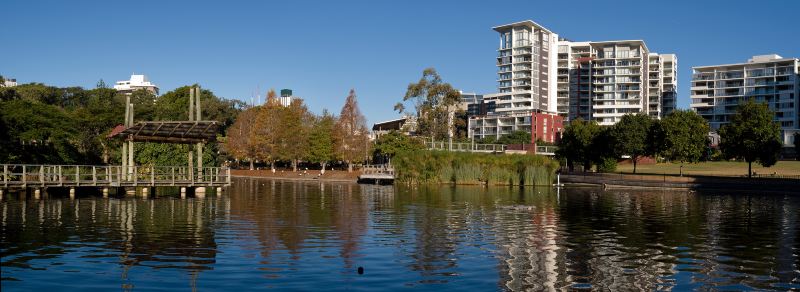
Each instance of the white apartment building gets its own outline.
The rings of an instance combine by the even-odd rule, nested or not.
[[[677,59],[674,54],[661,55],[650,52],[643,40],[604,41],[600,42],[575,42],[562,39],[559,43],[557,62],[557,74],[556,109],[559,114],[571,120],[578,118],[597,121],[601,125],[614,125],[625,114],[643,112],[659,119],[675,109],[677,82],[676,75]]]
[[[661,54],[651,53],[643,40],[601,41],[576,42],[563,39],[559,39],[559,35],[531,20],[493,27],[500,36],[497,60],[498,74],[498,92],[484,95],[481,108],[492,108],[488,113],[470,116],[468,129],[470,137],[481,138],[489,136],[497,137],[518,130],[530,131],[532,113],[556,113],[569,120],[579,118],[596,121],[602,125],[613,125],[625,114],[642,112],[658,118],[664,117],[675,109],[677,86],[677,57],[673,54]]]
[[[18,85],[17,80],[15,79],[4,79],[2,83],[0,83],[0,87],[14,87]]]
[[[468,128],[468,135],[477,139],[488,137],[498,138],[503,135],[516,131],[531,131],[531,113],[536,112],[555,112],[556,106],[554,100],[556,86],[555,82],[556,68],[553,63],[555,59],[558,40],[558,35],[546,28],[532,21],[528,20],[499,26],[493,28],[500,36],[497,60],[498,74],[498,93],[483,95],[482,103],[491,104],[492,111],[484,115],[470,117]]]
[[[155,95],[159,95],[159,88],[154,84],[150,82],[146,75],[138,75],[134,74],[130,76],[130,80],[117,81],[114,86],[114,89],[118,91],[126,94],[130,94],[134,91],[142,89],[149,91]]]
[[[657,118],[664,118],[676,109],[677,97],[677,58],[675,54],[664,54],[650,53],[648,64],[648,111],[651,116]]]
[[[707,120],[714,131],[730,121],[741,101],[748,99],[753,99],[758,102],[766,102],[771,110],[775,112],[775,121],[780,123],[782,130],[784,145],[789,147],[793,142],[793,134],[800,131],[800,103],[798,99],[800,92],[800,60],[796,58],[783,58],[777,54],[755,56],[744,63],[693,67],[691,91],[691,108]]]
[[[500,40],[497,59],[498,75],[497,113],[510,113],[535,110],[540,111],[555,111],[555,104],[550,102],[555,93],[555,85],[554,80],[556,69],[552,62],[556,57],[558,35],[532,21],[524,21],[492,28],[500,34]]]

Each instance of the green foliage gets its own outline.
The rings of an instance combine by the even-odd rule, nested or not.
[[[639,157],[649,154],[650,148],[648,144],[648,136],[650,132],[653,119],[649,116],[642,113],[636,114],[627,114],[622,117],[620,121],[611,128],[611,135],[612,139],[609,142],[613,143],[615,152],[622,155],[630,155],[634,167],[632,172],[636,173],[636,165]],[[607,159],[603,159],[604,165]]]
[[[415,107],[417,119],[417,125],[416,134],[423,136],[432,136],[437,140],[442,140],[447,139],[450,127],[453,126],[450,119],[450,115],[451,107],[459,101],[460,97],[460,93],[448,83],[444,82],[434,68],[428,68],[423,71],[422,76],[418,82],[409,84],[402,102],[412,101]],[[403,111],[405,108],[402,103],[394,105],[395,110]]]
[[[497,141],[497,143],[502,144],[531,144],[532,140],[531,133],[526,131],[518,130],[519,131],[514,131],[508,134],[502,135]]]
[[[684,162],[698,162],[707,153],[709,127],[707,121],[693,111],[689,110],[675,110],[660,122],[657,123],[652,127],[651,132],[648,136],[651,140],[649,148],[656,153],[661,155],[668,160]]]
[[[793,137],[795,150],[796,160],[800,161],[800,132],[798,132],[793,135]]]
[[[565,128],[556,153],[557,156],[565,158],[571,172],[574,168],[574,164],[578,163],[584,166],[584,170],[589,170],[593,159],[596,158],[593,154],[592,146],[596,136],[601,132],[601,128],[593,121],[584,121],[580,118],[570,122]]]
[[[407,136],[397,131],[391,131],[381,136],[376,139],[373,151],[374,155],[384,155],[389,157],[393,157],[401,152],[424,150],[424,143],[418,139]]]
[[[335,117],[329,114],[325,111],[321,117],[317,118],[309,135],[309,160],[318,163],[326,163],[326,162],[334,159],[334,137],[333,139],[334,126],[336,122]]]
[[[495,155],[491,154],[437,151],[408,151],[398,153],[393,161],[398,181],[412,184],[431,183],[479,184],[506,185],[548,185],[552,183],[555,171],[559,167],[557,162],[542,156],[520,155]]]
[[[770,167],[776,163],[782,147],[782,141],[780,131],[780,126],[773,120],[774,114],[765,103],[755,103],[751,100],[745,103],[740,104],[735,115],[731,118],[731,122],[722,127],[719,132],[721,139],[720,148],[725,156],[729,158],[743,159],[750,164],[757,162],[765,167]]]
[[[612,157],[605,157],[601,159],[600,163],[597,164],[597,171],[599,172],[603,172],[608,173],[616,171],[617,167],[617,159],[616,159]]]
[[[78,87],[59,88],[38,83],[29,83],[10,88],[0,88],[0,141],[0,161],[15,163],[83,164],[118,163],[120,141],[110,140],[105,137],[115,125],[123,124],[125,96],[114,90],[102,86],[89,90]],[[163,120],[185,120],[188,109],[188,101],[184,100],[182,110],[177,110],[178,94],[171,91],[163,101],[146,91],[140,89],[131,95],[136,121],[151,120],[158,116]],[[209,92],[203,107],[206,119],[232,120],[238,111],[237,102],[220,101]],[[157,156],[147,157],[136,156],[136,161],[158,161],[163,160]],[[138,155],[154,155],[144,151],[152,146],[139,146],[138,142],[134,149],[142,148]],[[208,151],[208,155],[216,155],[216,146],[210,146],[213,151]],[[176,108],[175,112],[170,112],[165,109]],[[188,87],[184,87],[186,93],[188,98]]]

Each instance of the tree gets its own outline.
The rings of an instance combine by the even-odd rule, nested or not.
[[[232,126],[228,128],[224,150],[238,160],[245,160],[249,161],[249,169],[254,170],[254,161],[258,152],[257,145],[253,136],[253,132],[255,131],[256,119],[259,113],[260,107],[254,107],[245,110],[238,115]]]
[[[592,139],[588,150],[587,151],[589,160],[597,166],[597,172],[610,172],[616,169],[617,160],[620,155],[616,145],[619,144],[617,138],[614,133],[614,127],[604,127],[598,126],[597,132]]]
[[[698,162],[706,152],[709,142],[708,136],[709,130],[709,126],[705,119],[700,116],[695,112],[690,110],[675,110],[660,122],[653,126],[649,135],[652,139],[650,148],[656,151],[666,159],[671,161],[690,162]]]
[[[359,110],[354,89],[351,89],[342,108],[336,127],[337,145],[337,155],[347,163],[348,167],[348,172],[352,172],[354,162],[359,161],[367,155],[368,145],[368,130],[366,126],[366,120]]]
[[[766,168],[776,164],[782,147],[782,141],[780,127],[773,119],[774,114],[765,103],[755,103],[750,100],[745,103],[739,105],[729,124],[724,125],[719,132],[721,140],[719,146],[725,156],[729,158],[744,159],[748,164],[748,176],[752,178],[752,163],[757,162]]]
[[[519,130],[501,136],[496,142],[500,144],[530,144],[532,141],[532,137],[530,132]]]
[[[107,88],[107,86],[103,79],[101,79],[97,82],[96,87],[96,88],[100,89],[101,88]]]
[[[307,157],[309,147],[308,142],[308,136],[312,117],[307,108],[303,103],[302,100],[296,99],[287,107],[282,110],[279,121],[280,128],[277,132],[277,139],[278,143],[277,152],[279,158],[290,161],[294,172],[297,170],[300,159]]]
[[[590,170],[592,160],[591,151],[591,146],[595,138],[601,130],[600,126],[593,121],[585,121],[579,118],[570,122],[565,128],[556,154],[561,157],[566,159],[570,171],[574,171],[574,162],[582,163],[584,171]]]
[[[800,132],[796,132],[793,136],[794,144],[795,148],[795,152],[796,160],[800,161]]]
[[[614,140],[614,149],[616,153],[630,156],[633,164],[633,173],[636,173],[637,161],[640,157],[649,154],[649,149],[647,141],[652,123],[652,118],[642,112],[637,114],[625,114],[611,129],[611,133]]]
[[[412,100],[416,111],[417,121],[417,135],[430,136],[434,139],[444,139],[450,136],[453,132],[454,106],[460,99],[460,93],[449,84],[443,81],[434,68],[428,68],[423,71],[421,79],[416,83],[409,84],[403,102]],[[393,107],[401,112],[405,108],[401,102]],[[444,128],[440,125],[446,125]]]
[[[391,158],[402,152],[424,150],[424,144],[420,140],[412,138],[397,131],[392,130],[376,139],[373,154],[380,157]]]
[[[272,171],[275,172],[275,166],[274,162],[278,159],[279,154],[280,140],[282,128],[281,126],[282,116],[285,110],[276,98],[268,98],[264,106],[259,107],[256,118],[255,126],[250,133],[252,141],[256,150],[255,158],[269,163]]]
[[[324,110],[322,116],[316,119],[309,135],[309,161],[321,164],[321,173],[324,174],[328,162],[334,158],[334,139],[333,135],[336,118],[328,113],[327,110]]]

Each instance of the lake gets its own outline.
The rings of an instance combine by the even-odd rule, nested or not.
[[[178,196],[105,198],[78,193],[77,199],[53,196],[39,200],[21,200],[6,194],[1,204],[2,291],[60,290],[241,290],[273,289],[286,290],[421,290],[462,291],[582,289],[603,290],[800,290],[800,195],[644,190],[604,190],[593,188],[528,188],[440,186],[417,187],[360,185],[347,183],[281,181],[262,179],[234,179],[234,185],[220,195],[182,199]]]

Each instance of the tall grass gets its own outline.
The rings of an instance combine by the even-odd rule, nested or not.
[[[543,156],[523,155],[503,155],[476,153],[437,151],[416,151],[397,154],[393,160],[397,181],[412,184],[437,183],[509,185],[548,185],[552,184],[558,163],[551,159]]]

